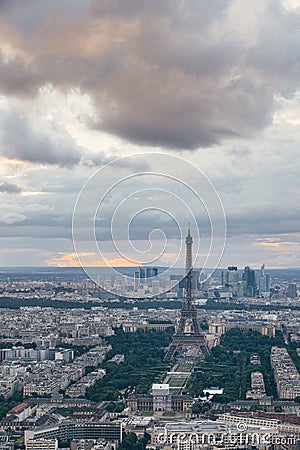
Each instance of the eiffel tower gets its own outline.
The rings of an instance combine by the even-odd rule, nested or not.
[[[190,231],[190,227],[188,227],[188,234],[186,238],[186,264],[185,287],[185,291],[179,324],[175,333],[174,333],[172,341],[167,351],[164,359],[167,360],[174,358],[175,355],[181,351],[190,347],[194,347],[199,355],[199,359],[204,358],[210,353],[202,330],[197,315],[197,310],[192,298],[192,248],[193,240]]]

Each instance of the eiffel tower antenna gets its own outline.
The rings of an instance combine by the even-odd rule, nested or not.
[[[199,358],[205,358],[210,353],[202,330],[197,315],[197,310],[193,301],[192,286],[192,271],[193,269],[192,264],[192,250],[193,240],[190,231],[190,224],[188,224],[188,233],[185,241],[186,245],[186,256],[185,279],[185,294],[184,296],[179,324],[165,356],[165,360],[172,359],[179,352],[188,347],[194,347],[198,350]]]

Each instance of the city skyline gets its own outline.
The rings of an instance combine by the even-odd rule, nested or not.
[[[194,165],[213,183],[224,207],[227,223],[227,244],[219,266],[224,268],[231,265],[276,268],[300,267],[299,194],[300,93],[299,34],[300,3],[292,0],[238,1],[179,1],[154,2],[129,0],[120,3],[90,0],[53,0],[21,2],[1,1],[0,10],[0,202],[2,213],[0,220],[0,266],[78,266],[72,240],[72,214],[80,190],[95,171],[119,157],[141,155],[135,167],[117,166],[115,172],[125,177],[133,168],[143,172],[153,169],[152,153],[179,157]],[[137,219],[133,228],[133,240],[142,253],[146,249],[153,223],[166,234],[169,246],[156,265],[171,265],[175,259],[181,237],[172,220],[162,212],[170,205],[170,198],[160,192],[168,187],[164,180],[157,184],[157,192],[153,197],[158,210]],[[98,218],[99,241],[103,242],[106,254],[102,265],[129,266],[128,261],[111,246],[109,220],[116,206],[114,202],[105,204],[104,215]],[[204,259],[209,246],[204,211],[193,210],[197,225],[202,233],[202,247],[198,260]],[[86,265],[100,265],[98,256],[87,244],[81,255]],[[120,188],[112,197],[119,205],[127,195],[126,189]],[[159,249],[162,235],[153,233],[152,244]],[[141,194],[132,200],[141,210],[145,201]],[[187,166],[180,168],[183,181],[188,180],[190,173]],[[138,179],[133,179],[131,188],[137,193],[141,187]],[[119,221],[117,231],[125,230],[125,222]],[[190,217],[176,217],[186,223]],[[103,178],[100,189],[108,182]],[[120,249],[125,241],[119,240]]]

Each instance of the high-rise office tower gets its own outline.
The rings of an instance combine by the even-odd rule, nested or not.
[[[264,263],[261,267],[259,274],[258,281],[258,293],[260,297],[269,297],[270,295],[270,276],[269,274],[265,272],[265,267]]]
[[[250,297],[255,297],[256,295],[256,289],[257,291],[256,284],[255,271],[248,266],[246,266],[244,270],[243,277],[243,279],[245,283],[245,296]]]
[[[152,282],[152,294],[155,296],[159,294],[159,280],[155,280],[155,278]]]
[[[158,268],[156,267],[146,267],[146,276],[147,280],[149,278],[153,278],[158,276]]]
[[[135,271],[134,274],[134,290],[137,291],[140,289],[140,271]]]
[[[287,292],[287,296],[290,298],[297,298],[298,294],[297,296],[297,284],[292,282],[291,281],[288,285]]]
[[[235,266],[229,266],[227,269],[222,271],[222,285],[227,288],[229,288],[233,296],[239,296],[239,282],[241,279],[240,272],[239,272],[237,267]]]

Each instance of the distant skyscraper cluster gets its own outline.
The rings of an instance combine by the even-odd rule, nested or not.
[[[139,292],[143,295],[145,291],[151,291],[153,295],[158,295],[160,288],[159,280],[155,279],[159,273],[159,269],[156,267],[139,267],[134,273],[134,291]]]
[[[226,292],[228,292],[234,297],[261,297],[268,298],[270,295],[270,276],[265,270],[265,265],[263,264],[258,274],[249,266],[245,267],[243,272],[239,271],[236,266],[229,266],[226,270],[222,271],[222,285]]]

